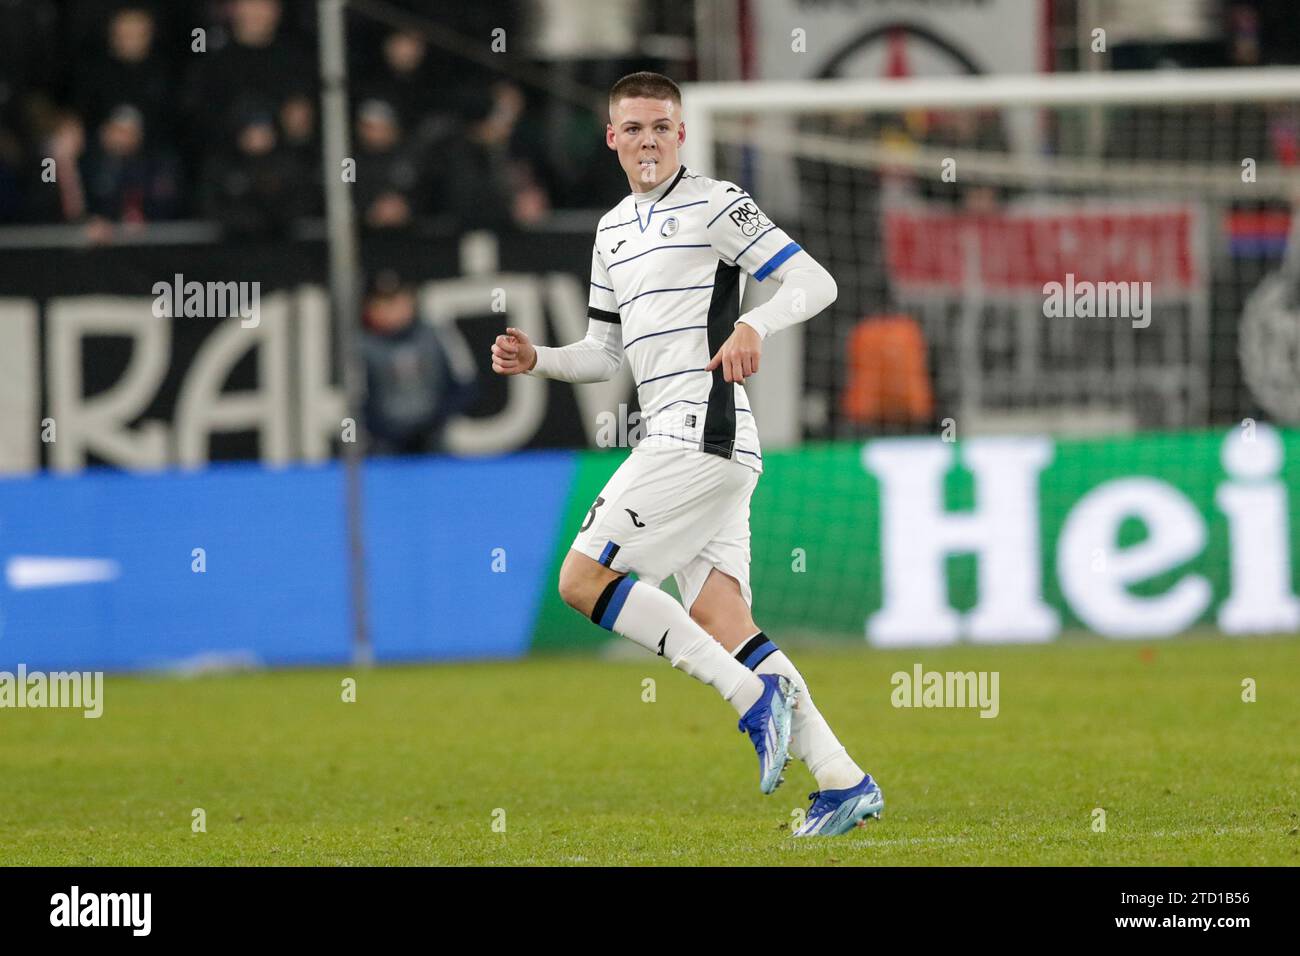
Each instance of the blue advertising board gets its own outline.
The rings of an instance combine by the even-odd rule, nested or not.
[[[110,470],[0,480],[0,669],[130,669],[204,666],[205,662],[268,665],[343,663],[352,655],[343,470],[338,463],[280,468],[240,462],[198,471],[133,474]],[[416,660],[518,656],[526,651],[575,463],[570,452],[533,452],[473,462],[442,457],[370,460],[363,468],[364,512],[370,628],[376,660]]]

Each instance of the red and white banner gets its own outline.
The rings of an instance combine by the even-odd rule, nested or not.
[[[1190,294],[1202,290],[1204,271],[1197,251],[1198,211],[1190,204],[1165,204],[1134,208],[1083,206],[1071,207],[1058,205],[984,213],[958,212],[947,206],[910,206],[891,209],[884,214],[884,236],[889,277],[900,292],[963,293],[977,286],[983,295],[1018,295],[1042,291],[1044,285],[1072,274],[1076,281],[1111,282],[1150,282],[1155,290],[1166,295]]]

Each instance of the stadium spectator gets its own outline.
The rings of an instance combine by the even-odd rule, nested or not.
[[[450,134],[455,121],[458,96],[457,90],[440,85],[438,74],[432,69],[426,42],[417,32],[395,31],[384,36],[378,68],[360,84],[363,99],[375,99],[389,103],[393,108],[402,127],[412,140],[423,147]]]
[[[301,177],[299,188],[301,195],[300,214],[310,216],[320,215],[323,211],[323,190],[320,147],[315,100],[305,95],[294,95],[285,100],[280,107],[278,116],[281,141],[285,150],[296,166]]]
[[[0,3],[0,126],[19,127],[29,119],[28,114],[38,110],[54,98],[59,68],[64,58],[63,37],[59,30],[59,10],[54,0],[6,0]]]
[[[549,209],[549,198],[538,183],[531,162],[510,152],[511,139],[524,105],[523,94],[511,83],[499,83],[469,106],[466,132],[446,146],[443,156],[446,166],[440,209],[451,214],[460,229],[504,228],[514,224],[530,224],[542,218]]]
[[[53,0],[9,0],[0,3],[0,221],[40,218],[42,214],[57,217],[58,200],[33,190],[38,185],[41,159],[51,156],[50,151],[38,148],[50,134],[60,114],[56,105],[59,69],[63,61],[58,23],[60,10]]]
[[[189,79],[186,99],[187,111],[201,126],[194,130],[197,143],[210,147],[214,138],[246,103],[254,100],[271,104],[276,111],[286,99],[298,95],[312,95],[317,68],[316,61],[280,30],[283,8],[281,0],[235,0],[230,8],[231,39],[226,45],[197,56]]]
[[[241,236],[270,235],[286,235],[293,219],[302,214],[304,198],[308,191],[302,188],[303,173],[288,151],[281,148],[275,119],[270,112],[249,112],[237,124],[233,148],[216,155],[209,162],[204,178],[204,207],[206,215],[220,222],[229,234]]]
[[[50,130],[36,141],[34,148],[35,158],[29,158],[25,187],[24,219],[45,222],[82,222],[86,214],[85,194],[81,176],[86,144],[85,129],[78,115],[69,110],[54,115],[50,121]],[[45,176],[45,159],[51,160],[52,181]]]
[[[0,223],[7,223],[19,220],[23,211],[23,194],[22,183],[23,177],[24,153],[21,142],[15,131],[7,127],[0,111]]]
[[[86,151],[82,172],[86,210],[91,217],[92,238],[107,237],[103,227],[111,222],[135,227],[154,220],[175,218],[181,198],[180,164],[174,154],[162,147],[151,146],[147,143],[144,117],[136,106],[124,104],[113,109],[98,129],[95,138]]]
[[[377,273],[369,286],[363,312],[364,327],[362,349],[368,378],[365,411],[371,453],[384,455],[430,453],[444,450],[444,431],[450,417],[466,408],[476,394],[472,363],[453,362],[453,346],[439,331],[437,326],[420,318],[414,290],[390,269]]]
[[[316,149],[316,109],[312,99],[304,95],[295,95],[285,100],[280,106],[278,116],[281,135],[286,147],[303,151]]]
[[[355,193],[364,226],[373,229],[398,229],[410,226],[417,215],[426,211],[428,185],[433,175],[421,161],[419,150],[406,143],[398,115],[391,104],[380,100],[367,100],[357,109],[356,132],[358,154]]]
[[[152,12],[144,6],[127,6],[115,11],[108,23],[106,48],[74,73],[73,103],[89,128],[99,128],[112,109],[122,104],[132,104],[142,113],[146,129],[154,140],[170,136],[171,67],[155,50],[155,22]]]

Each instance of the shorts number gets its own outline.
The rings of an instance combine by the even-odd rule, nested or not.
[[[580,533],[586,532],[590,527],[594,521],[596,509],[605,503],[603,496],[598,496],[588,513],[586,520],[580,529]]]

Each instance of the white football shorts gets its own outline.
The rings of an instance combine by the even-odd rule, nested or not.
[[[609,479],[586,516],[571,547],[619,573],[635,572],[639,580],[656,587],[673,574],[684,605],[689,611],[713,567],[737,579],[746,604],[753,606],[749,578],[750,556],[750,499],[760,473],[742,464],[693,449],[637,448]]]

